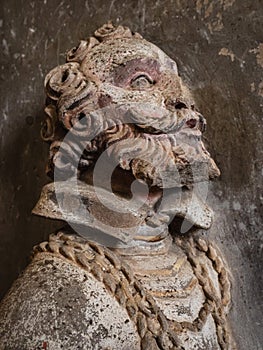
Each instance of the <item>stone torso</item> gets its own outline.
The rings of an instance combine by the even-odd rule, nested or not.
[[[188,257],[183,250],[173,243],[166,255],[144,256],[119,256],[108,249],[91,242],[86,242],[76,236],[60,233],[56,236],[51,236],[49,242],[44,242],[35,248],[35,256],[33,261],[13,287],[1,307],[1,314],[7,314],[2,323],[0,329],[5,329],[5,333],[1,334],[1,349],[58,349],[62,347],[66,349],[130,349],[201,349],[232,349],[227,337],[227,328],[224,317],[228,301],[227,288],[222,286],[220,275],[224,274],[223,268],[219,271],[220,258],[216,255],[213,247],[208,247],[202,239],[196,244],[195,257]],[[15,297],[17,304],[12,303]]]

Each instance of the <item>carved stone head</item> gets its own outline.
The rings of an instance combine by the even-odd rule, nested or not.
[[[183,188],[190,189],[194,183],[206,181],[219,175],[219,171],[203,144],[201,138],[206,126],[205,118],[197,111],[192,97],[178,75],[176,63],[157,47],[129,29],[121,26],[115,27],[109,23],[99,29],[86,41],[81,41],[78,47],[74,48],[67,53],[67,63],[55,68],[46,76],[45,83],[47,97],[46,106],[47,120],[42,129],[42,138],[50,143],[50,154],[47,171],[52,178],[55,170],[65,180],[73,176],[77,167],[77,178],[87,183],[91,183],[94,170],[99,159],[105,153],[104,162],[111,161],[116,166],[112,174],[112,185],[118,193],[127,194],[132,181],[137,179],[147,184],[149,188],[149,198],[160,198],[163,189]],[[65,137],[70,131],[71,136],[65,143]],[[103,173],[101,184],[103,188]]]

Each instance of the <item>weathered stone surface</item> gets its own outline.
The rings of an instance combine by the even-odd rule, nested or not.
[[[22,275],[16,282],[5,299],[0,309],[1,316],[0,327],[0,350],[9,350],[49,349],[56,350],[63,348],[68,349],[107,350],[111,349],[136,350],[140,349],[140,344],[135,326],[131,321],[126,310],[119,305],[115,299],[110,296],[103,283],[98,281],[91,274],[61,257],[59,258],[47,252],[37,257],[27,268]]]
[[[230,314],[240,349],[260,349],[262,343],[261,310],[261,268],[260,203],[261,149],[258,145],[262,144],[261,121],[262,69],[261,60],[262,6],[256,1],[221,1],[217,3],[198,1],[195,5],[188,1],[163,1],[153,5],[151,1],[117,1],[109,8],[109,3],[104,1],[75,3],[66,1],[41,2],[31,1],[8,2],[2,8],[0,23],[3,47],[3,53],[1,57],[2,76],[1,101],[3,119],[1,123],[1,235],[1,294],[5,293],[14,279],[25,265],[32,246],[43,239],[55,226],[52,222],[31,216],[30,212],[46,180],[43,172],[47,149],[39,140],[39,125],[43,117],[42,108],[43,98],[41,77],[50,69],[63,61],[63,53],[78,41],[110,18],[126,24],[157,44],[178,61],[181,74],[193,89],[199,105],[209,122],[207,136],[211,151],[220,167],[222,174],[220,181],[214,185],[215,197],[210,199],[216,212],[215,223],[210,232],[226,255],[233,275],[234,308]]]

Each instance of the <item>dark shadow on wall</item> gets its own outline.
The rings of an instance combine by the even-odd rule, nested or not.
[[[7,290],[18,275],[29,262],[33,246],[43,240],[47,240],[48,234],[61,227],[61,223],[42,218],[36,217],[30,213],[38,199],[42,185],[49,181],[45,176],[45,160],[47,155],[48,149],[39,139],[40,118],[43,119],[43,112],[35,113],[33,109],[31,114],[17,116],[20,120],[19,127],[17,131],[17,125],[10,127],[11,134],[6,141],[4,134],[2,138],[5,142],[2,146],[1,161],[1,204],[0,202],[1,214],[0,228],[1,238],[0,252],[1,260],[0,277],[1,285],[0,296],[3,297]]]
[[[45,74],[56,65],[64,62],[64,52],[77,44],[80,39],[86,38],[99,26],[111,19],[118,23],[127,25],[157,45],[178,62],[180,75],[193,91],[198,106],[208,121],[208,129],[205,136],[211,152],[222,172],[221,178],[212,186],[209,199],[215,211],[214,225],[208,233],[212,240],[216,241],[224,253],[233,277],[233,305],[231,317],[239,349],[258,350],[263,342],[261,329],[262,308],[261,279],[262,238],[260,234],[262,209],[260,200],[262,148],[262,108],[263,86],[261,80],[263,65],[262,21],[263,9],[260,1],[245,0],[227,1],[199,1],[165,0],[161,2],[148,0],[128,1],[68,1],[41,1],[10,0],[1,4],[0,25],[2,49],[0,75],[1,84],[0,161],[1,172],[0,185],[0,260],[1,297],[27,263],[33,246],[44,239],[61,224],[33,216],[29,214],[37,200],[42,187],[48,180],[44,173],[48,149],[39,138],[40,123],[44,116],[42,109],[44,104],[43,82]]]

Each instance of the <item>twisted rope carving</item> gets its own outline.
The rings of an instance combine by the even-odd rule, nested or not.
[[[235,345],[231,341],[228,329],[226,317],[227,312],[230,305],[231,297],[231,286],[228,272],[223,261],[214,245],[201,238],[191,237],[185,238],[176,238],[176,244],[182,248],[186,255],[193,269],[194,273],[203,289],[206,298],[206,302],[200,312],[196,325],[198,328],[204,324],[209,313],[212,313],[216,326],[218,342],[222,350],[235,349]],[[218,275],[219,286],[220,286],[221,297],[218,299],[216,291],[210,280],[207,266],[201,263],[200,255],[206,256],[211,262]]]

